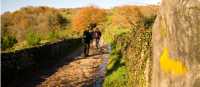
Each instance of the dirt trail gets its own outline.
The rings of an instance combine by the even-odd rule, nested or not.
[[[98,52],[93,48],[94,49],[90,49],[90,56],[85,58],[80,56],[81,53],[80,53],[82,49],[80,49],[68,56],[66,57],[71,57],[76,59],[74,60],[69,63],[67,63],[57,69],[57,71],[50,76],[45,78],[45,80],[35,87],[98,87],[101,85],[102,75],[102,69],[106,68],[101,65],[104,64],[105,60],[105,59],[107,56],[107,46],[104,46],[102,52]],[[64,59],[60,62],[66,62],[64,57]]]

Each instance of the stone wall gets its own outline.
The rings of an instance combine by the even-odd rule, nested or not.
[[[160,8],[160,12],[157,18],[153,28],[153,40],[152,38],[153,44],[153,68],[152,87],[200,87],[200,0],[162,0]]]
[[[36,70],[43,67],[48,67],[54,65],[59,59],[63,58],[69,53],[75,49],[81,46],[81,39],[79,38],[75,39],[67,39],[61,40],[57,42],[53,43],[49,43],[42,45],[34,47],[21,50],[17,50],[13,52],[2,52],[1,55],[1,65],[2,79],[2,83],[5,84],[9,83],[12,80],[16,78],[20,79],[18,77],[20,73],[23,73],[24,75],[30,73],[26,71],[29,71]]]

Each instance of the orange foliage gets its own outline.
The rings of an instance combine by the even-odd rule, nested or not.
[[[92,23],[94,23],[98,24],[104,21],[105,20],[105,16],[106,14],[104,10],[94,7],[84,7],[86,8],[82,8],[77,11],[75,15],[74,17],[73,15],[72,22],[72,26],[74,30],[79,32],[82,31],[88,27],[86,26]]]
[[[22,41],[25,40],[25,35],[26,37],[27,32],[31,30],[32,31],[43,34],[49,34],[47,33],[56,29],[60,29],[61,24],[62,25],[60,22],[60,15],[59,12],[61,11],[53,8],[45,7],[23,7],[25,8],[21,8],[21,9],[14,12],[8,12],[1,15],[1,24],[4,26],[1,26],[2,30],[4,34],[2,35],[10,34],[8,35],[12,35],[16,37],[18,41]],[[7,33],[4,33],[5,32]]]
[[[124,6],[120,7],[114,8],[114,12],[112,18],[112,24],[113,26],[117,26],[127,28],[131,28],[134,24],[140,20],[143,15],[141,14],[143,13],[141,13],[139,8],[135,6]]]

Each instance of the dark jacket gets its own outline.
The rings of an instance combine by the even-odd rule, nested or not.
[[[88,44],[88,42],[89,44],[92,39],[92,36],[90,32],[87,30],[85,32],[84,30],[83,37],[83,42]]]

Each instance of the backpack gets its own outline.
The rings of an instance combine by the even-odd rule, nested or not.
[[[94,36],[96,38],[99,36],[97,31],[96,33],[95,31]]]
[[[101,36],[101,32],[97,31],[96,30],[93,34],[93,37],[97,39],[99,39]]]

